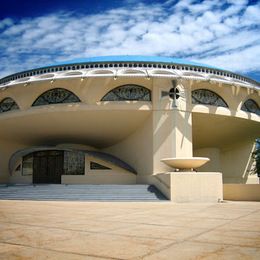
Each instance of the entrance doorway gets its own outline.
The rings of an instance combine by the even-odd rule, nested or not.
[[[61,175],[63,174],[64,152],[62,151],[41,151],[39,152],[35,152],[33,155],[33,183],[45,183],[60,184],[61,182]]]

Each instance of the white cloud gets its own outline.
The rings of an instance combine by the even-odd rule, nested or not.
[[[106,55],[128,55],[132,54],[145,55],[161,55],[192,59],[238,72],[248,72],[252,70],[259,70],[260,38],[259,30],[260,4],[247,5],[247,1],[216,1],[206,0],[198,3],[192,0],[183,0],[178,2],[169,0],[163,4],[146,4],[135,1],[129,1],[127,6],[109,10],[103,13],[87,15],[82,14],[62,13],[52,14],[40,17],[23,19],[16,22],[9,18],[0,21],[0,55],[1,59],[0,70],[0,76],[31,68],[53,63],[58,61],[84,57]]]

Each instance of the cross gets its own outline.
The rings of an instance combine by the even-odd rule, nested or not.
[[[179,97],[180,97],[180,93],[179,90],[176,85],[177,85],[177,83],[174,79],[172,82],[173,87],[168,91],[162,91],[161,96],[164,97],[164,96],[168,96],[173,100],[172,107],[177,107],[177,106],[176,102]]]

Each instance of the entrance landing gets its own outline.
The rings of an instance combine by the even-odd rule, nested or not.
[[[0,200],[39,200],[46,201],[44,200],[73,201],[162,201],[167,200],[164,196],[155,186],[151,185],[74,185],[52,184],[38,184],[36,185],[24,185],[0,186]]]

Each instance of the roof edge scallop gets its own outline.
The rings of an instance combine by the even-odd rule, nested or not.
[[[251,78],[238,73],[216,67],[201,63],[178,58],[154,56],[130,55],[120,55],[116,56],[103,56],[75,59],[66,61],[62,61],[44,66],[38,67],[8,75],[0,79],[0,85],[4,86],[27,81],[33,81],[42,74],[51,73],[57,73],[68,70],[75,70],[89,68],[115,68],[117,69],[121,67],[137,67],[146,70],[146,75],[148,70],[154,68],[173,69],[179,71],[175,73],[174,77],[185,77],[185,74],[190,73],[197,79],[199,76],[199,79],[204,78],[204,80],[208,80],[214,77],[219,79],[223,76],[228,78],[223,79],[226,83],[231,84],[231,80],[233,79],[235,84],[244,84],[247,88],[250,84],[254,88],[260,89],[260,83],[257,81]],[[207,76],[199,75],[201,72],[209,75]],[[195,77],[193,73],[198,73],[198,77]],[[59,75],[54,77],[59,78]],[[191,74],[189,80],[192,76]]]
[[[130,55],[120,55],[116,56],[98,56],[94,57],[82,58],[65,61],[61,61],[53,64],[49,64],[48,66],[43,66],[46,67],[58,66],[74,64],[89,63],[100,63],[105,62],[103,63],[112,62],[134,62],[155,63],[163,63],[172,64],[187,65],[194,66],[212,68],[210,69],[225,70],[220,68],[201,63],[178,58],[169,57],[155,56]]]

